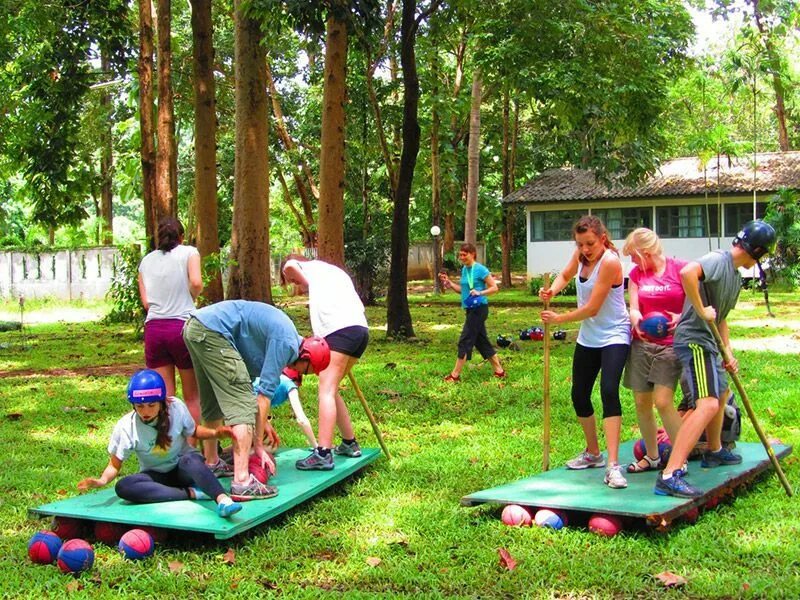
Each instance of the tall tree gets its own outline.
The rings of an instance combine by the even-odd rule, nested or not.
[[[139,93],[140,151],[142,170],[142,194],[145,217],[145,228],[150,250],[156,248],[156,215],[154,211],[156,199],[156,161],[153,82],[154,66],[154,46],[152,4],[151,0],[139,0],[139,56],[138,63]]]
[[[266,67],[266,53],[263,47],[260,22],[247,12],[247,0],[234,0],[235,33],[235,67],[236,143],[233,221],[231,239],[231,257],[234,262],[230,268],[227,297],[271,302],[269,237],[268,118]]]
[[[478,196],[480,180],[480,151],[481,147],[480,140],[481,116],[482,82],[480,69],[476,68],[473,73],[470,114],[468,153],[468,165],[467,192],[465,214],[465,242],[476,245],[477,237]]]
[[[195,165],[194,185],[197,220],[197,246],[202,258],[219,253],[217,193],[216,140],[217,126],[213,64],[214,60],[212,11],[212,0],[191,0],[192,12],[191,22],[193,35],[193,73],[195,129],[194,133]],[[204,288],[203,297],[209,303],[219,302],[224,298],[220,271],[214,271]]]
[[[99,213],[102,233],[101,240],[103,244],[109,245],[113,243],[113,145],[111,105],[111,93],[108,86],[101,89],[100,100],[100,111],[107,119],[102,123],[101,142],[101,163],[100,167],[101,187],[100,209]],[[110,73],[110,63],[107,50],[101,48],[101,69],[103,73]]]
[[[156,192],[154,210],[154,226],[157,234],[157,224],[164,217],[177,215],[177,144],[175,136],[175,125],[174,102],[172,83],[171,12],[171,0],[158,0],[157,22],[158,42],[158,101],[156,135],[157,139],[156,156]]]
[[[418,121],[418,108],[420,92],[416,63],[415,46],[416,35],[422,20],[428,17],[439,5],[439,0],[431,0],[427,9],[416,15],[416,0],[403,0],[401,24],[401,48],[400,52],[404,86],[403,99],[403,124],[402,128],[403,146],[398,174],[398,185],[394,200],[394,207],[392,227],[390,277],[387,306],[387,335],[397,337],[413,337],[414,333],[407,296],[407,276],[409,241],[409,204],[415,167],[420,144],[420,127]]]
[[[336,10],[331,10],[327,18],[326,27],[325,58],[321,141],[318,222],[318,257],[338,266],[344,266],[344,225],[345,129],[346,72],[348,38],[346,22]]]

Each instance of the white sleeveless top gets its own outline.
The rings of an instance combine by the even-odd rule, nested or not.
[[[594,348],[600,348],[614,344],[630,344],[631,330],[630,321],[624,297],[624,284],[616,287],[612,287],[596,315],[585,319],[581,323],[577,342],[585,347]],[[601,264],[611,252],[608,248],[601,257],[584,283],[580,280],[580,268],[576,280],[578,308],[582,307],[588,302],[597,279]]]

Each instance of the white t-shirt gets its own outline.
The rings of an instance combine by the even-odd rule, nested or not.
[[[340,268],[320,260],[304,261],[289,260],[286,264],[292,264],[300,269],[308,282],[309,306],[311,326],[314,334],[323,337],[341,329],[352,326],[368,327],[364,307],[348,274]]]
[[[581,322],[577,342],[584,347],[595,348],[601,348],[615,344],[630,344],[631,333],[630,322],[624,297],[624,287],[621,283],[618,287],[612,287],[596,315],[585,319]],[[589,301],[593,289],[597,281],[602,262],[609,257],[613,257],[612,251],[607,249],[598,261],[588,278],[584,281],[580,281],[580,269],[576,279],[578,307],[582,307]]]
[[[136,453],[140,466],[140,471],[151,470],[159,472],[168,472],[175,468],[181,456],[196,450],[188,444],[187,438],[194,435],[196,426],[190,413],[183,401],[175,397],[170,397],[167,401],[170,418],[170,425],[168,433],[172,442],[166,451],[155,445],[157,435],[156,428],[143,422],[133,409],[117,422],[113,430],[108,447],[108,452],[124,462],[132,453]]]
[[[188,320],[190,312],[196,308],[189,289],[188,264],[189,257],[200,254],[195,247],[186,245],[178,245],[169,252],[165,253],[159,250],[152,251],[144,257],[139,266],[139,272],[142,276],[149,307],[146,321],[154,319],[175,319]]]

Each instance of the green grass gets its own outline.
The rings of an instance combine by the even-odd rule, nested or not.
[[[154,557],[140,563],[124,562],[113,549],[95,543],[97,558],[93,570],[74,581],[53,567],[34,566],[26,559],[27,538],[48,523],[27,515],[27,508],[72,495],[80,478],[100,473],[107,459],[105,446],[114,423],[127,409],[124,376],[52,376],[44,370],[142,362],[142,345],[130,327],[83,323],[31,325],[21,338],[19,332],[0,333],[0,370],[34,370],[36,374],[0,379],[0,447],[4,449],[0,511],[0,596],[61,597],[75,592],[87,597],[284,596],[293,598],[454,597],[474,598],[559,597],[800,597],[800,522],[796,500],[787,498],[776,477],[768,475],[730,502],[702,515],[695,525],[678,525],[665,535],[637,528],[609,540],[576,526],[557,532],[533,528],[515,529],[502,525],[496,507],[463,508],[458,503],[463,495],[538,472],[542,462],[542,344],[520,341],[520,351],[500,351],[509,379],[493,380],[489,366],[474,359],[457,386],[441,381],[452,365],[463,316],[452,293],[440,298],[420,294],[410,298],[417,340],[400,343],[388,341],[378,325],[385,321],[385,307],[368,308],[373,340],[355,374],[381,424],[393,461],[381,460],[356,477],[271,522],[226,542],[184,536],[159,547]],[[799,441],[798,356],[764,350],[738,351],[744,385],[767,433],[795,446]],[[582,438],[568,398],[572,343],[556,343],[552,354],[552,464],[559,465],[582,449]],[[733,338],[769,346],[769,337],[793,335],[799,295],[773,294],[771,298],[777,318],[764,327],[761,298],[743,292],[740,307],[731,317]],[[495,296],[489,322],[490,335],[510,334],[538,323],[539,306],[531,295],[513,289]],[[349,387],[344,391],[362,444],[376,445],[367,421]],[[304,443],[284,407],[277,410],[276,426],[288,446]],[[630,392],[624,390],[623,438],[638,436]],[[666,590],[653,575],[668,570],[689,579],[682,590]],[[300,390],[311,418],[316,416],[316,382],[312,376]],[[519,563],[512,573],[498,566],[497,548],[506,548]],[[306,309],[298,304],[287,307],[302,333],[309,330]],[[797,488],[800,478],[797,458],[792,456],[783,463],[787,477]],[[752,427],[745,423],[743,440],[758,441]],[[232,547],[236,562],[227,565],[221,557]],[[368,565],[367,558],[380,558],[378,566]]]

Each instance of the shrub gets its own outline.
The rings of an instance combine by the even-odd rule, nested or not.
[[[108,323],[131,323],[135,325],[137,337],[141,334],[143,326],[145,314],[139,295],[138,282],[138,267],[142,257],[140,245],[119,246],[119,252],[114,261],[112,280],[107,296],[112,302],[112,309],[105,319]]]
[[[529,282],[529,290],[532,295],[538,296],[539,290],[543,285],[543,276],[538,276],[530,278]],[[569,281],[564,289],[560,293],[561,295],[572,296],[577,294],[575,279],[574,278]],[[550,281],[553,282],[558,274],[551,274]]]

